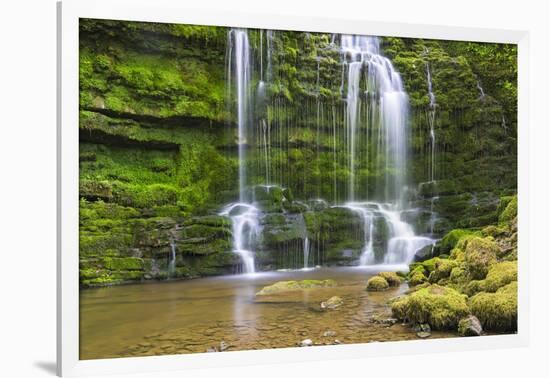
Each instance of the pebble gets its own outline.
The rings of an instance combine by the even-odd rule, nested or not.
[[[313,341],[310,339],[304,339],[306,340],[302,340],[299,345],[301,347],[309,347],[313,345]]]

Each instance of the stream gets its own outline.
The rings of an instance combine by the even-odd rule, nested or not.
[[[380,267],[323,268],[201,278],[193,280],[119,286],[82,290],[80,296],[80,359],[89,359],[172,354],[197,353],[222,349],[226,351],[294,347],[306,339],[311,339],[314,345],[328,345],[417,339],[416,334],[407,326],[393,322],[388,301],[408,290],[407,284],[382,292],[369,292],[365,290],[367,279],[379,271]],[[337,287],[309,289],[259,297],[254,296],[263,287],[280,280],[331,279],[337,282]],[[343,305],[335,309],[322,310],[319,303],[337,295],[343,299]],[[451,332],[432,332],[432,338],[456,336]],[[383,265],[383,270],[396,270],[404,267]]]

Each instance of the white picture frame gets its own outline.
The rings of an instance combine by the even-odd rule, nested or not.
[[[57,371],[60,376],[73,376],[178,370],[213,367],[243,366],[252,364],[285,363],[319,360],[335,360],[418,353],[432,353],[446,351],[462,351],[527,346],[529,339],[529,190],[528,144],[529,106],[528,94],[529,78],[529,34],[524,31],[518,31],[375,22],[327,18],[327,19],[256,13],[252,15],[245,12],[205,11],[187,8],[176,0],[113,0],[107,1],[89,0],[83,1],[65,0],[58,4],[58,107],[57,162],[58,166],[57,261]],[[231,352],[89,360],[79,360],[79,350],[78,207],[78,151],[79,147],[78,122],[79,18],[90,18],[241,27],[406,37],[505,43],[518,44],[518,157],[519,229],[518,262],[519,266],[518,321],[518,334],[475,338],[457,338],[364,344]]]

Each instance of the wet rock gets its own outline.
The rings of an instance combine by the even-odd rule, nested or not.
[[[213,353],[218,352],[217,348],[215,347],[209,347],[206,349],[206,353]]]
[[[367,281],[367,285],[366,290],[369,291],[383,291],[388,289],[389,285],[386,279],[382,277],[378,276],[374,276]]]
[[[300,347],[309,347],[313,345],[313,341],[310,339],[306,339],[302,340],[299,344]]]
[[[336,286],[336,282],[333,280],[327,279],[329,280],[313,280],[291,281],[281,281],[263,288],[255,295],[258,296],[275,294],[277,293],[291,291],[314,288],[332,287]]]
[[[343,303],[343,299],[337,296],[334,296],[332,297],[326,301],[322,302],[320,305],[322,309],[334,309],[340,307]]]
[[[421,262],[429,259],[433,257],[434,246],[432,245],[427,245],[416,252],[414,256],[414,261],[417,262]]]
[[[335,339],[333,343],[333,344],[338,345],[342,343],[340,340],[336,339]]]
[[[417,332],[416,335],[418,337],[422,339],[423,339],[427,338],[431,336],[431,333],[429,332]]]
[[[336,336],[337,333],[334,331],[328,330],[323,333],[323,337],[332,337]]]
[[[221,341],[220,343],[219,350],[222,352],[226,350],[230,347],[225,341]]]
[[[482,326],[479,320],[476,316],[471,315],[459,321],[458,331],[461,336],[480,336],[483,331]]]
[[[429,324],[423,323],[425,324],[417,324],[413,325],[412,330],[415,332],[422,332],[429,333],[431,332],[431,328]]]

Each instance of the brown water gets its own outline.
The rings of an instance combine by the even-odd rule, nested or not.
[[[384,321],[392,316],[387,301],[407,290],[406,284],[383,292],[365,292],[366,281],[376,271],[357,268],[324,268],[309,271],[259,273],[252,277],[235,275],[183,281],[132,285],[82,290],[80,296],[80,359],[88,359],[205,352],[212,347],[219,349],[222,341],[228,350],[240,350],[293,347],[305,339],[311,339],[315,345],[328,345],[342,343],[363,343],[381,341],[416,339],[416,334],[408,327],[399,323],[393,324]],[[281,280],[332,279],[338,283],[337,287],[311,289],[255,298],[255,293],[265,286]],[[333,296],[340,296],[344,302],[342,306],[332,310],[321,310],[320,303]],[[454,337],[454,333],[434,332],[431,337]]]

